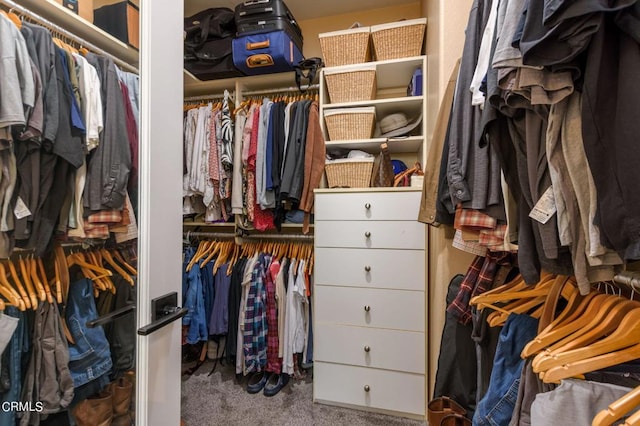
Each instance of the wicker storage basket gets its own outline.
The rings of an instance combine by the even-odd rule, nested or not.
[[[417,19],[396,22],[372,26],[371,31],[375,56],[377,61],[394,59],[421,55],[427,21],[425,17]]]
[[[369,187],[372,170],[373,170],[374,158],[363,158],[327,160],[325,166],[328,186],[331,188],[341,187],[358,188],[365,188]]]
[[[361,27],[351,29],[318,34],[319,38],[325,66],[330,67],[367,62],[371,59],[370,44],[370,27]]]
[[[324,115],[329,136],[329,140],[334,140],[370,139],[373,133],[375,122],[375,107],[362,107],[360,108],[342,108],[325,110]]]
[[[351,65],[334,69],[327,69],[324,73],[331,103],[335,103],[361,101],[365,101],[374,99],[376,94],[376,69],[375,65],[371,65],[355,66]]]

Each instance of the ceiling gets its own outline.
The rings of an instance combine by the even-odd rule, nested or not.
[[[415,3],[419,0],[286,0],[287,5],[297,20],[304,20],[348,13],[355,12],[359,10],[380,8],[405,4]],[[236,5],[243,2],[243,0],[184,0],[185,8],[184,6],[185,16],[190,16],[202,10],[213,7],[227,7],[234,9]]]

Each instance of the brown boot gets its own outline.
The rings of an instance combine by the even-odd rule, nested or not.
[[[113,408],[113,426],[131,426],[132,420],[130,412],[133,384],[124,378],[121,378],[110,384],[110,390],[113,396],[112,400]]]
[[[135,423],[136,396],[136,375],[135,371],[128,371],[123,375],[124,379],[128,381],[132,384],[131,399],[130,412],[132,423]]]
[[[458,414],[462,415],[466,414],[466,410],[455,401],[445,396],[432,399],[428,404],[428,422],[429,426],[439,426],[444,417],[450,414]]]
[[[112,401],[112,397],[111,393],[107,391],[104,391],[86,399],[77,404],[73,410],[73,415],[78,426],[110,426],[112,423],[113,414]]]

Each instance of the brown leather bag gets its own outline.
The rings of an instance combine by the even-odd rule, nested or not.
[[[416,162],[413,167],[405,170],[395,175],[394,182],[394,187],[405,186],[410,186],[409,180],[413,174],[420,175],[425,175],[421,168],[421,164],[418,162]]]
[[[371,179],[371,187],[393,187],[394,183],[394,173],[390,155],[388,150],[388,146],[385,142],[380,145],[380,153],[376,158],[374,162]]]

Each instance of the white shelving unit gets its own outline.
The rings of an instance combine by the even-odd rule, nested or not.
[[[399,112],[405,113],[410,120],[421,115],[423,119],[419,127],[421,131],[419,136],[386,139],[382,138],[375,138],[359,140],[330,140],[326,128],[326,123],[321,119],[321,124],[325,135],[327,149],[336,148],[357,149],[377,154],[381,143],[387,141],[391,154],[401,154],[408,166],[417,160],[425,165],[427,152],[427,104],[424,92],[427,86],[427,56],[417,56],[407,58],[365,63],[360,65],[375,66],[376,70],[376,98],[372,100],[352,102],[331,103],[324,74],[328,71],[352,70],[358,65],[352,65],[341,67],[332,67],[323,69],[320,76],[320,115],[324,118],[324,112],[332,109],[354,107],[375,106],[377,120],[389,114]],[[418,67],[423,69],[423,96],[406,96],[406,90],[414,72]]]
[[[139,54],[138,50],[131,47],[109,34],[73,12],[65,8],[63,5],[51,0],[20,0],[16,2],[26,8],[49,20],[54,24],[64,28],[127,63],[138,68],[139,58]]]

